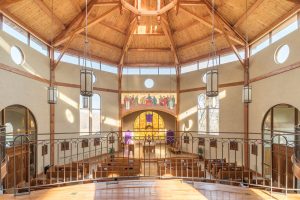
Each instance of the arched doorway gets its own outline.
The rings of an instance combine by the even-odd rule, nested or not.
[[[17,177],[16,180],[17,184],[23,182],[29,182],[28,177],[33,178],[36,174],[37,170],[36,163],[37,156],[36,152],[37,144],[36,146],[37,132],[37,124],[34,116],[32,112],[27,108],[21,105],[12,105],[7,107],[0,111],[0,125],[5,127],[5,134],[0,137],[1,149],[1,160],[6,156],[8,156],[10,161],[8,167],[8,171],[6,183],[6,188],[10,188],[13,186],[14,174],[14,160],[16,160],[16,173]],[[23,137],[15,138],[21,135],[26,135],[27,137]],[[32,142],[28,142],[29,139]],[[30,167],[30,170],[27,168]]]
[[[153,139],[151,140],[160,139],[164,139],[166,132],[165,124],[164,120],[161,115],[160,115],[156,112],[150,111],[147,111],[143,112],[137,116],[134,122],[134,127],[133,132],[134,130],[134,136],[144,138],[142,137],[147,137]]]
[[[294,182],[295,183],[293,174],[292,169],[291,157],[294,151],[293,142],[295,138],[294,134],[289,134],[289,132],[294,133],[296,124],[299,124],[299,110],[293,106],[286,104],[279,104],[269,109],[265,116],[263,120],[262,128],[263,140],[264,140],[263,147],[263,176],[270,179],[272,175],[273,182],[281,187],[285,185],[286,175],[288,179],[288,187],[293,187]],[[278,137],[278,136],[273,139],[273,143],[270,142],[275,135],[284,135],[284,137]],[[289,143],[288,147],[284,138],[285,136]],[[286,169],[286,160],[288,164]],[[286,174],[285,172],[289,172]]]

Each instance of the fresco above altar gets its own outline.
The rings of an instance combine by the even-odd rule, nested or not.
[[[157,107],[163,109],[165,109],[174,110],[176,106],[177,101],[176,97],[176,93],[123,93],[122,96],[122,107],[126,109],[124,110],[129,110],[134,109],[138,107],[144,106],[148,108],[151,107]]]

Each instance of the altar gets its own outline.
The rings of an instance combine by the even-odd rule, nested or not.
[[[143,144],[143,149],[144,153],[155,153],[155,143],[153,142],[149,142],[151,143],[147,143]]]

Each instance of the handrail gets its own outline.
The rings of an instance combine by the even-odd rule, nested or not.
[[[9,171],[10,176],[4,189],[7,193],[12,189],[17,193],[23,189],[31,190],[55,185],[106,180],[106,178],[134,178],[147,177],[170,178],[180,178],[191,180],[213,181],[222,183],[241,184],[250,187],[256,187],[267,188],[271,190],[278,189],[286,192],[300,190],[287,184],[291,175],[286,168],[276,168],[271,164],[270,169],[271,177],[263,174],[263,167],[260,163],[262,152],[261,148],[266,142],[270,146],[279,145],[281,159],[289,163],[288,152],[289,144],[285,136],[279,135],[266,140],[259,138],[248,138],[238,137],[221,134],[219,136],[195,134],[191,132],[178,132],[172,139],[168,136],[133,136],[129,141],[117,131],[109,131],[96,134],[85,135],[81,137],[77,135],[66,135],[64,139],[61,135],[57,135],[53,142],[50,138],[34,138],[25,134],[15,136],[11,147],[5,151],[15,150],[10,158],[14,165]],[[223,163],[217,174],[211,173],[209,165],[204,164],[217,159],[225,159],[226,163]],[[283,144],[275,143],[277,137],[285,138]],[[19,163],[24,163],[25,159],[28,166],[23,166],[23,171],[18,168]],[[225,168],[227,163],[236,163],[235,168]],[[53,164],[50,158],[52,142],[54,155]],[[278,177],[280,184],[274,185],[274,176]],[[157,172],[150,171],[154,164],[157,168]],[[8,184],[11,178],[15,180],[15,184]],[[172,147],[176,147],[178,151],[171,152]],[[280,180],[281,176],[285,176],[285,180]],[[201,158],[199,148],[202,148]],[[24,182],[20,184],[23,176]],[[146,145],[150,143],[154,145]]]

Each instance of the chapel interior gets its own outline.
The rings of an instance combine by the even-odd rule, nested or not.
[[[137,199],[153,200],[270,199],[300,199],[300,15],[300,0],[0,0],[0,200],[29,199],[47,200],[60,199],[110,200]]]

